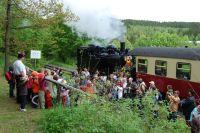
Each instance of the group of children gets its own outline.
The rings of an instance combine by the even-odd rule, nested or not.
[[[32,71],[28,70],[28,79],[26,82],[26,87],[28,91],[27,100],[26,98],[27,102],[25,103],[31,103],[32,107],[35,108],[39,108],[43,109],[48,108],[52,108],[54,104],[61,102],[63,106],[69,106],[70,104],[69,91],[70,90],[64,87],[58,86],[47,80],[45,80],[45,78],[49,78],[50,79],[55,80],[61,83],[66,84],[66,80],[63,79],[59,74],[60,71],[56,70],[58,69],[53,70],[45,69],[46,70]],[[11,98],[15,97],[14,93],[15,87],[15,77],[13,73],[13,69],[11,65],[8,72],[6,72],[5,76],[8,82],[9,86],[9,95]]]

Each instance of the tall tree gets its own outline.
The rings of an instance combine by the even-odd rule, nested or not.
[[[9,44],[10,46],[9,41],[10,41],[9,39],[10,35],[10,31],[11,17],[11,0],[7,0],[7,7],[6,12],[5,27],[5,42],[4,40],[5,46],[5,63],[4,72],[6,72],[9,65]]]
[[[40,33],[40,29],[50,28],[50,25],[59,23],[61,21],[65,21],[65,22],[69,21],[76,20],[79,18],[68,9],[64,9],[63,3],[59,0],[48,0],[50,1],[42,0],[2,0],[6,2],[7,2],[7,9],[5,21],[6,22],[5,31],[5,37],[4,41],[5,45],[5,69],[6,71],[9,64],[9,53],[10,47],[12,44],[12,50],[16,53],[17,50],[25,51],[30,46],[36,46],[38,42]],[[33,36],[27,38],[27,37],[24,36],[30,35],[31,32]],[[11,45],[10,45],[9,44],[10,37],[11,38]],[[10,19],[12,15],[12,21],[11,23]],[[12,6],[12,11],[14,12],[11,12],[11,4]],[[21,36],[18,35],[18,33],[21,33]],[[11,30],[11,34],[9,34],[10,32],[10,28]],[[40,38],[42,38],[41,35]],[[30,30],[25,30],[28,29]],[[33,38],[36,37],[38,38]]]
[[[47,46],[50,44],[45,44],[47,45],[43,48],[45,49],[44,52],[46,53],[43,53],[49,57],[55,56],[63,62],[67,62],[68,57],[75,57],[76,53],[76,50],[79,46],[84,44],[89,40],[87,36],[85,36],[79,37],[76,31],[73,30],[72,27],[71,27],[67,25],[62,22],[58,24],[51,27],[51,33],[53,37],[50,45],[52,46],[50,47]]]

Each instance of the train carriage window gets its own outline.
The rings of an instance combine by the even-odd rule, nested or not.
[[[147,67],[148,63],[147,59],[138,59],[138,72],[143,73],[147,73]]]
[[[166,76],[167,74],[167,62],[165,61],[160,60],[156,60],[155,63],[155,74],[161,76]]]
[[[191,64],[189,63],[178,62],[177,64],[176,77],[179,79],[190,80],[191,76]]]

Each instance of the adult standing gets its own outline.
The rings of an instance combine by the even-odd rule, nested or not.
[[[171,120],[175,121],[177,118],[177,114],[180,102],[179,93],[181,92],[177,91],[174,91],[174,94],[172,95],[167,96],[169,97],[170,104],[169,109],[170,113],[169,120],[173,119]]]
[[[194,93],[191,89],[188,93],[189,97],[188,98],[181,101],[181,107],[183,114],[185,117],[186,121],[190,120],[190,115],[193,110],[194,109],[196,105],[195,100]]]
[[[23,61],[23,60],[25,56],[26,55],[22,52],[19,52],[18,54],[18,58],[13,64],[14,72],[16,81],[17,95],[17,102],[20,103],[20,111],[24,112],[25,111],[26,111],[25,107],[26,103],[27,92],[26,83],[28,79],[28,76],[26,74],[26,68],[22,61]]]
[[[190,123],[192,128],[191,129],[191,133],[199,133],[200,131],[200,105],[196,106],[198,107],[195,107],[191,113],[190,118]]]
[[[192,122],[192,119],[200,116],[200,105],[199,105],[193,109],[190,115],[190,120],[188,121]]]

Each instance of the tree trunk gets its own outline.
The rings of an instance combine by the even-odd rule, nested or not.
[[[11,16],[11,0],[7,0],[7,7],[6,12],[5,27],[5,38],[4,42],[5,44],[5,61],[4,72],[6,72],[9,65],[9,50],[10,36],[10,30]]]

